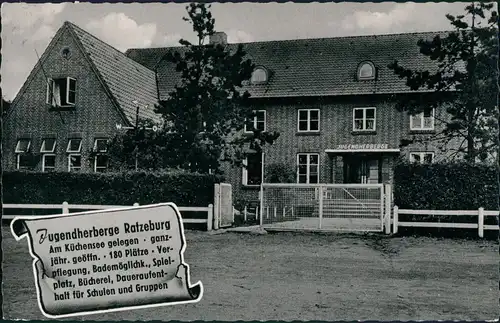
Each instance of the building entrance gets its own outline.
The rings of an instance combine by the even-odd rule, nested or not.
[[[344,156],[344,183],[350,183],[373,184],[381,182],[381,163],[378,157],[371,155],[354,154]]]

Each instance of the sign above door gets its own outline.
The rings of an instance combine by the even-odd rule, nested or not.
[[[389,144],[385,143],[381,144],[343,144],[337,145],[336,149],[326,149],[325,152],[330,153],[354,152],[400,152],[400,148],[389,148]]]

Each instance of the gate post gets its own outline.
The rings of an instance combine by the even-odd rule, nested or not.
[[[263,226],[263,222],[264,206],[264,199],[263,182],[260,187],[259,197],[260,201],[260,216],[259,223],[261,227]]]
[[[322,227],[323,209],[323,196],[324,188],[321,184],[321,186],[319,186],[319,209],[318,213],[319,217],[319,229],[323,228]]]
[[[391,231],[391,215],[392,195],[392,188],[390,184],[386,184],[385,187],[385,195],[384,193],[385,201],[385,233],[390,235]]]
[[[220,208],[221,207],[220,202],[220,185],[215,183],[214,188],[214,195],[213,214],[213,229],[215,230],[219,229]]]

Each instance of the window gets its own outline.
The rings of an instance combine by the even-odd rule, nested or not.
[[[42,152],[42,172],[50,171],[54,171],[55,169],[56,158],[54,153],[56,146],[56,139],[54,138],[50,138],[46,139],[43,139],[40,151],[41,154]]]
[[[434,157],[434,153],[432,152],[411,152],[410,155],[410,162],[412,163],[429,164],[433,162]]]
[[[104,154],[107,152],[107,139],[95,139],[94,146],[94,150],[97,154],[94,159],[94,172],[103,172],[107,169],[108,165],[108,156]]]
[[[410,115],[410,129],[413,130],[433,130],[434,128],[434,114],[435,112],[433,108],[427,108],[422,112],[418,114],[412,115]]]
[[[41,153],[54,153],[56,144],[56,139],[52,138],[53,139],[44,139],[40,150]]]
[[[297,183],[315,184],[319,183],[319,155],[317,154],[303,153],[305,154],[297,154]]]
[[[262,84],[267,82],[268,79],[267,70],[261,67],[257,67],[253,72],[251,78],[251,83],[254,84]]]
[[[53,171],[55,170],[55,166],[56,158],[55,154],[44,154],[42,157],[42,172],[48,172]]]
[[[252,132],[254,128],[255,129],[262,131],[266,131],[266,111],[264,110],[260,110],[258,111],[254,111],[255,115],[253,119],[253,122],[247,122],[247,124],[245,124],[245,132]]]
[[[27,153],[29,152],[31,145],[31,140],[29,139],[21,139],[17,141],[17,142],[15,150],[16,158],[16,169],[20,170],[21,169],[27,169],[31,167],[31,160],[28,154]]]
[[[74,106],[76,101],[76,79],[68,77],[66,78],[52,79],[48,79],[47,84],[47,98],[46,102],[53,107],[63,107]]]
[[[69,139],[67,148],[66,152],[68,153],[68,171],[80,171],[81,169],[81,152],[82,140],[80,139]]]
[[[305,132],[320,131],[320,109],[298,109],[298,132]]]
[[[375,71],[376,73],[375,66],[370,62],[364,62],[359,65],[358,70],[358,80],[371,80],[375,79]]]
[[[374,131],[376,126],[376,108],[355,108],[353,114],[353,131]]]
[[[242,177],[243,185],[248,186],[256,186],[262,184],[262,171],[263,153],[252,153],[254,154],[249,154],[242,164],[244,164]]]

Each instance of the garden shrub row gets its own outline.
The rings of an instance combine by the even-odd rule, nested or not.
[[[486,210],[499,210],[499,202],[498,172],[495,165],[491,165],[459,163],[421,165],[416,164],[401,163],[395,166],[394,177],[394,204],[401,209],[432,210],[478,210],[481,206]],[[477,223],[478,216],[456,215],[399,215],[399,221],[418,222]],[[432,228],[409,228],[401,227],[398,231],[402,234],[420,234],[470,237],[477,237],[477,230]],[[499,220],[495,217],[485,217],[485,225],[497,225]],[[484,232],[488,235],[497,235],[496,231]]]
[[[22,204],[62,204],[65,200],[70,204],[112,205],[131,205],[136,202],[142,205],[167,202],[173,202],[180,206],[206,206],[213,203],[214,184],[221,182],[222,178],[216,175],[190,173],[179,171],[173,171],[157,173],[134,172],[126,173],[79,173],[57,172],[46,173],[13,171],[15,172],[3,172],[3,203]]]

